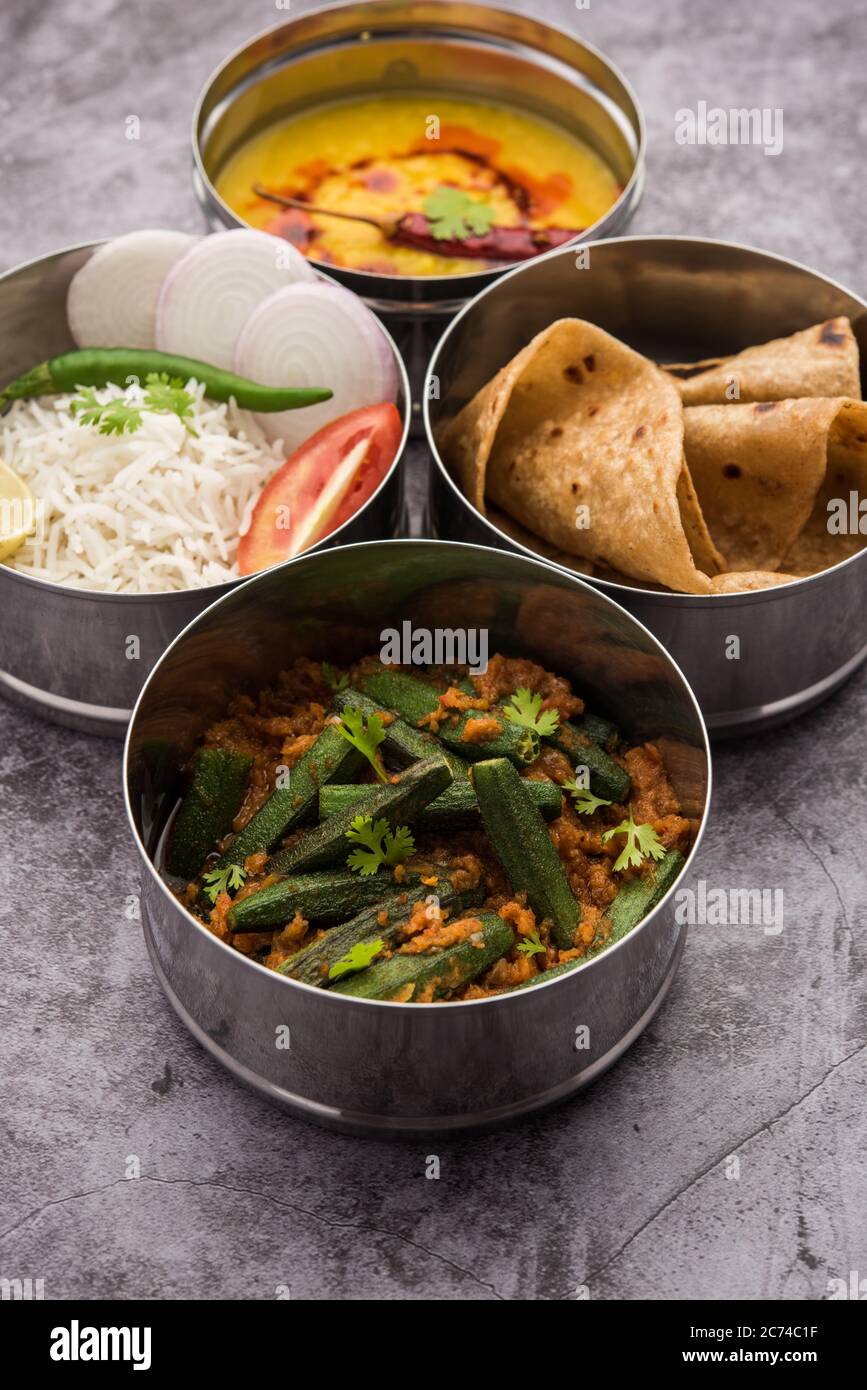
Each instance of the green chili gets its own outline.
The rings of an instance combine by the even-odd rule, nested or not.
[[[0,393],[0,410],[11,400],[55,393],[71,392],[82,386],[101,387],[109,383],[124,387],[134,381],[143,382],[149,373],[164,373],[186,381],[193,377],[204,386],[207,397],[224,402],[233,397],[240,408],[261,412],[283,411],[315,404],[331,398],[332,390],[322,387],[269,387],[194,359],[162,353],[155,350],[118,348],[93,348],[61,354],[38,365],[9,384]]]

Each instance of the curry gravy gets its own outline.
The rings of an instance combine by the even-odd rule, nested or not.
[[[511,107],[431,94],[344,101],[321,106],[269,126],[240,147],[215,181],[219,195],[248,224],[288,237],[311,258],[323,263],[381,274],[421,277],[484,270],[486,261],[442,256],[431,251],[393,244],[373,226],[297,211],[281,212],[252,192],[254,184],[340,212],[361,214],[387,223],[408,212],[422,212],[426,197],[444,186],[455,187],[492,210],[495,225],[585,229],[602,218],[622,190],[610,168],[574,135],[533,114]]]

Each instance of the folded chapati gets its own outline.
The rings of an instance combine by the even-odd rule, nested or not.
[[[515,539],[561,564],[622,582],[636,581],[688,593],[733,593],[770,587],[827,568],[862,548],[860,501],[867,496],[867,406],[860,398],[858,351],[848,319],[840,318],[716,363],[682,383],[596,326],[577,319],[561,319],[536,336],[460,413],[439,439],[443,456],[469,501]],[[732,376],[734,367],[743,396],[739,401],[683,406],[695,383],[712,398]],[[853,394],[824,395],[832,385],[850,387]]]
[[[750,404],[689,407],[684,412],[686,456],[702,510],[725,561],[723,571],[775,571],[784,563],[805,573],[833,564],[860,547],[860,537],[852,547],[841,542],[850,539],[828,533],[827,498],[859,488],[867,482],[867,405],[857,400],[803,398]],[[806,527],[813,538],[810,550],[802,546],[795,564],[791,553]]]
[[[677,387],[657,366],[598,327],[577,319],[562,319],[539,334],[481,390],[448,427],[440,441],[443,456],[466,496],[484,514],[486,498],[556,548],[641,579],[689,593],[710,592],[709,574],[725,568],[705,525],[683,452],[683,415]]]
[[[763,571],[743,571],[739,572],[729,572],[714,576],[711,581],[711,594],[726,594],[751,592],[791,582],[800,576],[790,574],[774,573]]]
[[[676,385],[685,406],[758,402],[804,397],[846,397],[859,400],[861,396],[858,345],[847,317],[838,317],[783,338],[752,346],[733,356],[689,364],[671,364],[664,368]]]
[[[867,497],[867,404],[859,400],[836,401],[838,408],[828,431],[827,469],[808,521],[783,558],[783,568],[799,574],[812,574],[828,568],[855,554],[864,547],[867,516],[862,513],[861,506]]]

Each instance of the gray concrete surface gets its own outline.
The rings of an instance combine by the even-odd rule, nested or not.
[[[694,928],[670,1001],[629,1055],[584,1097],[515,1129],[483,1138],[391,1145],[324,1134],[273,1110],[237,1086],[180,1027],[152,976],[138,926],[123,914],[138,875],[121,808],[118,747],[62,731],[0,704],[0,928],[3,945],[0,1276],[45,1279],[45,1297],[273,1298],[282,1286],[296,1299],[570,1299],[584,1285],[592,1298],[827,1298],[830,1279],[867,1275],[865,1213],[865,736],[867,673],[863,672],[821,709],[780,731],[717,752],[715,812],[698,868],[711,887],[783,887],[787,920],[779,936],[740,926]],[[563,0],[534,0],[533,11],[587,34],[630,74],[647,114],[650,136],[647,192],[633,230],[728,236],[799,257],[864,294],[864,23],[857,4],[594,0],[585,12]],[[265,1],[6,3],[0,16],[0,260],[4,267],[61,245],[151,224],[198,229],[187,146],[190,110],[202,80],[227,51],[282,15]],[[749,148],[678,147],[673,140],[674,110],[699,102],[785,109],[785,151],[775,159]],[[123,138],[128,114],[142,121],[139,143]],[[440,1181],[424,1178],[427,1154],[441,1157]],[[139,1159],[141,1178],[129,1180],[131,1155]]]

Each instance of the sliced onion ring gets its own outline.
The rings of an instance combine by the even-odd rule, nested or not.
[[[154,229],[134,232],[114,239],[96,250],[71,281],[67,297],[67,319],[72,336],[79,347],[121,347],[153,349],[155,345],[155,321],[158,296],[169,270],[201,240],[189,234],[167,230]]]
[[[295,411],[256,416],[270,440],[282,439],[289,453],[322,426],[358,408],[395,400],[399,379],[392,348],[377,318],[347,289],[321,281],[314,284],[296,284],[274,292],[252,312],[238,337],[233,364],[236,372],[266,384],[321,385],[330,387],[334,394],[329,401]]]
[[[156,346],[161,351],[187,356],[224,368],[231,368],[237,335],[253,309],[276,290],[298,282],[315,280],[315,271],[297,249],[285,240],[251,229],[240,229],[207,236],[176,264],[165,280],[157,303]]]

